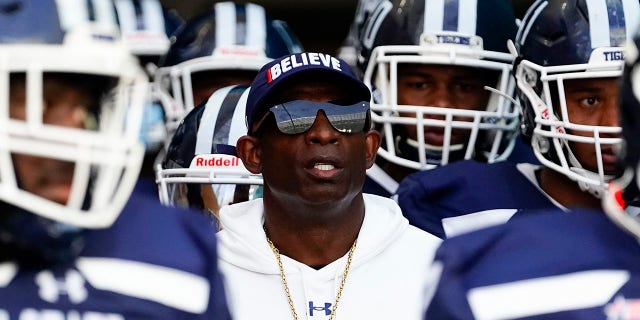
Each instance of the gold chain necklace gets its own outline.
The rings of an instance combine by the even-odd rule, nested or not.
[[[299,319],[291,296],[287,281],[285,275],[279,251],[272,242],[266,234],[266,229],[263,225],[267,241],[270,247],[276,258],[279,269],[282,282],[288,301],[290,309],[294,319],[297,320]],[[356,245],[357,239],[356,239],[350,249],[348,254],[347,261],[340,286],[334,303],[332,308],[331,313],[329,320],[333,320],[334,319],[339,300],[340,300],[342,293],[350,267],[355,249]]]

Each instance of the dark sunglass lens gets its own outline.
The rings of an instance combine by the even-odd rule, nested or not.
[[[297,100],[272,107],[270,111],[274,114],[278,128],[282,133],[291,135],[305,132],[311,128],[315,122],[318,110],[323,110],[333,128],[342,133],[355,133],[363,131],[369,110],[368,104],[359,103],[359,104],[347,106],[342,106],[329,103],[318,103]]]
[[[309,117],[291,118],[283,119],[283,121],[277,121],[277,126],[279,130],[283,133],[292,135],[302,133],[310,129],[313,124],[315,120],[315,116]]]
[[[342,133],[357,133],[363,131],[365,125],[367,112],[357,112],[359,113],[354,113],[338,115],[329,115],[328,117],[329,121],[334,128],[338,131]]]

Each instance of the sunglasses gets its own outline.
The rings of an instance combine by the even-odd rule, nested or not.
[[[332,127],[336,130],[342,133],[358,133],[363,131],[368,120],[370,107],[368,102],[363,101],[350,105],[343,105],[335,104],[337,101],[323,102],[316,102],[301,100],[295,100],[273,106],[269,110],[275,117],[277,126],[280,132],[291,135],[303,133],[309,130],[313,125],[319,110],[323,110]],[[260,127],[270,113],[267,113],[258,123],[256,128]]]

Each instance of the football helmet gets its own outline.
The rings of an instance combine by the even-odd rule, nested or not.
[[[515,86],[511,76],[512,57],[507,50],[506,41],[514,38],[517,30],[515,17],[509,1],[501,0],[444,1],[440,0],[416,0],[400,1],[380,0],[375,7],[361,10],[361,17],[356,17],[358,38],[357,48],[358,66],[364,74],[362,79],[372,90],[372,122],[383,136],[383,143],[377,154],[391,163],[413,169],[423,170],[463,159],[475,159],[487,162],[503,161],[512,150],[519,120],[518,112],[510,98]],[[437,106],[400,104],[399,99],[399,69],[406,68],[406,64],[416,64],[477,70],[479,75],[487,74],[488,98],[486,105],[474,106]],[[429,131],[442,137],[429,142]],[[415,131],[414,138],[408,134]]]
[[[620,91],[621,100],[619,113],[622,132],[623,142],[618,150],[618,161],[621,173],[616,180],[610,182],[602,202],[604,211],[617,223],[626,230],[632,233],[635,237],[640,238],[640,220],[639,216],[640,198],[640,141],[638,137],[640,133],[640,33],[636,33],[634,39],[626,44],[625,51],[625,57],[626,63],[624,68],[622,84]]]
[[[138,139],[143,106],[147,97],[147,78],[134,57],[120,42],[115,11],[110,1],[17,0],[3,3],[0,12],[0,118],[0,210],[2,217],[0,224],[0,243],[12,242],[20,247],[22,252],[37,251],[47,260],[66,256],[72,248],[78,248],[74,235],[84,228],[102,228],[110,226],[120,213],[129,197],[137,178],[144,150]],[[33,180],[31,172],[26,176],[18,172],[22,164],[17,158],[49,162],[64,163],[68,170],[69,176],[54,172],[45,173],[51,180],[64,179],[69,182],[67,200],[53,199],[26,187],[26,180]],[[95,84],[93,100],[84,105],[81,112],[59,113],[59,108],[51,109],[46,83],[53,77],[75,77],[77,84]],[[68,127],[71,118],[75,122],[81,120],[82,125]],[[14,103],[14,96],[24,96],[24,102]],[[57,122],[49,121],[53,114],[64,120]]]
[[[114,0],[114,2],[117,12],[123,42],[131,51],[135,56],[148,56],[158,59],[168,51],[170,44],[169,37],[184,23],[175,11],[164,9],[159,0]]]
[[[194,101],[193,92],[193,76],[199,72],[219,70],[247,71],[253,76],[265,64],[275,58],[285,55],[303,51],[300,43],[284,21],[270,19],[262,6],[250,3],[244,4],[237,4],[233,2],[219,2],[209,11],[192,19],[176,31],[173,37],[173,41],[166,55],[161,58],[160,66],[155,75],[155,82],[173,97],[173,103],[164,105],[168,129],[171,133],[183,118],[199,101]]]
[[[227,204],[249,200],[261,196],[261,187],[263,183],[261,175],[252,174],[245,168],[241,160],[235,156],[235,146],[238,138],[246,134],[247,130],[245,122],[245,105],[249,90],[247,86],[231,86],[217,90],[205,104],[194,109],[183,119],[172,138],[162,164],[157,166],[157,180],[161,202],[166,205],[187,207],[210,211],[216,216],[219,208]]]
[[[139,63],[152,78],[157,66],[160,57],[168,51],[170,44],[169,37],[184,23],[181,17],[173,10],[164,9],[159,0],[114,0],[123,41],[132,53],[138,57]],[[162,101],[170,105],[170,97],[166,93],[155,86],[151,86],[151,101],[145,108],[141,133],[141,138],[149,155],[153,157],[160,149],[167,138],[167,131],[165,125],[163,105]]]
[[[564,174],[579,184],[581,189],[599,197],[611,177],[603,162],[603,153],[611,153],[621,140],[619,126],[591,125],[569,117],[566,99],[566,83],[575,79],[602,79],[619,77],[622,73],[623,63],[623,45],[626,39],[630,39],[638,25],[640,14],[640,5],[637,0],[595,1],[539,0],[532,5],[525,16],[516,40],[517,57],[514,70],[517,83],[517,94],[522,104],[523,114],[522,132],[531,143],[535,155],[542,164]],[[587,168],[575,155],[575,144],[592,144],[597,158],[596,168]]]

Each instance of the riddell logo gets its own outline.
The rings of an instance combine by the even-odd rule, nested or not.
[[[215,157],[207,159],[199,157],[195,159],[196,166],[200,166],[215,167],[213,166],[222,167],[227,167],[238,166],[240,163],[240,159],[236,157],[231,158]]]
[[[238,55],[254,57],[259,57],[264,56],[264,51],[258,48],[247,46],[222,46],[215,49],[214,55],[223,55],[221,56],[230,55],[234,56]]]
[[[322,66],[333,69],[338,71],[342,71],[341,61],[327,54],[317,53],[301,53],[299,54],[295,54],[283,59],[278,63],[272,66],[267,72],[267,83],[270,83],[282,75],[296,68],[308,65],[315,65]]]

